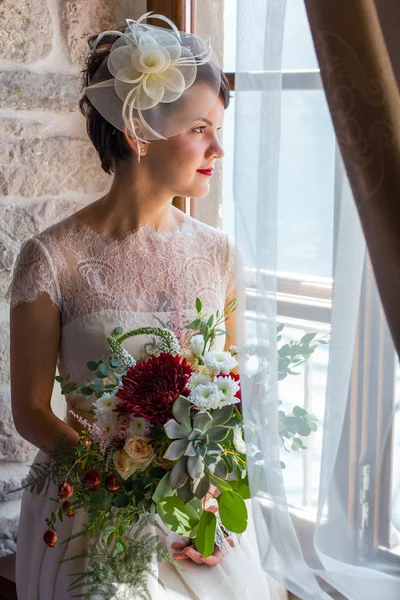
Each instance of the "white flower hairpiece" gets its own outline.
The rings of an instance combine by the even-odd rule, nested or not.
[[[123,102],[122,118],[126,128],[134,134],[137,143],[148,141],[138,135],[132,119],[134,109],[145,129],[158,139],[168,139],[152,128],[145,118],[142,111],[150,109],[161,103],[170,103],[176,101],[195,81],[198,66],[208,63],[213,54],[209,40],[200,52],[193,54],[190,47],[182,44],[180,32],[172,21],[163,15],[147,12],[136,21],[132,19],[126,19],[128,27],[124,32],[111,30],[102,32],[96,39],[93,50],[104,36],[112,34],[124,39],[112,49],[108,57],[108,70],[114,77],[115,92]],[[166,22],[173,31],[168,31],[164,28],[149,26],[141,23],[150,16]],[[86,88],[102,87],[103,82]]]

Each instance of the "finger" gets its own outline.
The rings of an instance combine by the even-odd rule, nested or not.
[[[235,543],[233,539],[231,537],[227,537],[226,540],[232,548],[235,547]]]
[[[218,548],[217,548],[211,556],[207,558],[204,558],[204,564],[206,564],[210,566],[214,566],[218,564],[222,559],[224,556],[223,552]]]
[[[188,547],[183,550],[183,551],[186,555],[188,557],[194,562],[197,564],[203,564],[204,560],[203,562],[204,557],[197,551],[192,547]]]
[[[186,537],[181,537],[173,542],[171,545],[172,548],[175,549],[181,550],[190,544],[190,539]]]
[[[173,559],[178,561],[181,560],[190,560],[188,556],[182,551],[183,552],[175,552],[172,556]]]
[[[216,513],[218,512],[218,506],[213,505],[209,505],[211,506],[208,506],[205,510],[209,512]]]

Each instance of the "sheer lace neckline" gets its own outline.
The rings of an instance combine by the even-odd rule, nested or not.
[[[137,237],[149,237],[162,239],[171,237],[191,231],[194,229],[193,225],[189,219],[185,216],[181,223],[174,230],[168,231],[158,230],[154,224],[148,223],[142,223],[139,227],[129,230],[122,236],[118,237],[106,231],[99,231],[84,223],[79,224],[76,233],[83,232],[111,242],[117,242],[122,243],[128,240],[131,240]]]

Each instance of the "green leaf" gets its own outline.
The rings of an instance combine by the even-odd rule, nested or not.
[[[98,369],[103,376],[108,376],[110,372],[110,370],[107,365],[103,363],[99,363],[98,368]]]
[[[211,473],[209,475],[211,483],[212,483],[222,492],[228,491],[232,491],[232,489],[231,485],[217,476]]]
[[[92,371],[96,371],[98,367],[98,363],[93,361],[89,361],[87,364],[88,369]]]
[[[93,390],[89,387],[83,387],[85,388],[81,388],[80,392],[81,394],[89,396],[93,394]]]
[[[211,314],[207,322],[207,327],[210,328],[211,328],[213,322],[214,316],[215,315]]]
[[[202,307],[202,303],[199,297],[196,297],[196,309],[198,313],[201,313]]]
[[[124,508],[128,506],[130,502],[130,497],[126,494],[123,493],[119,494],[114,497],[113,504],[118,508]]]
[[[167,472],[164,476],[159,482],[152,496],[153,502],[157,504],[161,499],[161,498],[171,496],[174,494],[174,490],[172,488],[170,481],[171,472]]]
[[[298,406],[295,406],[292,411],[293,415],[297,417],[301,417],[307,414],[307,411],[304,409]]]
[[[70,383],[63,387],[62,388],[61,393],[64,395],[75,391],[79,388],[78,387],[75,383]],[[92,393],[91,391],[90,393]]]
[[[301,339],[301,344],[308,344],[316,337],[317,333],[306,333]]]
[[[57,376],[56,375],[55,380],[60,383],[63,381],[63,377],[61,376]]]
[[[200,552],[206,558],[212,555],[215,547],[215,537],[217,520],[215,514],[209,511],[203,511],[197,529],[195,541],[195,546],[198,552]]]
[[[193,510],[187,508],[187,507],[178,496],[169,496],[160,500],[156,506],[157,512],[164,523],[173,532],[183,536],[193,537],[194,529],[197,525],[199,520],[193,517]]]
[[[247,510],[244,500],[238,493],[231,491],[224,491],[217,499],[219,508],[219,512],[222,523],[227,529],[235,533],[242,533],[246,530],[248,517]]]
[[[233,491],[240,495],[244,500],[252,498],[251,497],[251,495],[249,485],[243,479],[240,479],[236,480],[230,481],[231,486]]]
[[[308,424],[311,430],[311,431],[315,432],[319,429],[318,428],[317,424],[313,421],[309,421],[309,423]]]

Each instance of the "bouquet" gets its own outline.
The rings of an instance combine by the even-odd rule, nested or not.
[[[88,557],[85,572],[76,573],[69,590],[85,586],[88,592],[80,595],[89,598],[94,594],[110,598],[111,581],[123,583],[141,598],[151,598],[146,582],[154,560],[166,559],[179,567],[162,545],[156,530],[166,527],[174,533],[191,538],[196,549],[207,558],[217,546],[224,550],[226,537],[245,532],[247,524],[246,499],[250,498],[241,405],[240,384],[236,348],[231,345],[228,351],[211,350],[216,337],[228,333],[220,327],[225,315],[235,310],[235,299],[227,304],[222,314],[203,315],[201,299],[196,298],[196,319],[181,326],[142,327],[125,333],[118,326],[107,339],[110,351],[108,361],[89,361],[86,367],[96,375],[90,382],[70,382],[70,377],[55,377],[61,385],[63,394],[75,393],[94,397],[92,423],[71,412],[83,427],[77,446],[70,447],[64,438],[58,438],[48,462],[34,464],[25,486],[40,492],[53,481],[59,491],[48,519],[43,541],[51,548],[80,535],[92,538],[83,553],[62,560]],[[305,448],[299,435],[306,436],[316,429],[315,418],[299,406],[289,416],[280,410],[280,433],[283,447],[297,450]],[[291,343],[280,349],[278,368],[280,379],[293,372],[292,367],[307,359],[318,345],[312,344],[315,334],[306,334],[299,344]],[[129,338],[140,334],[155,335],[151,354],[136,361],[121,344]],[[73,517],[80,508],[87,513],[87,522],[82,530],[65,540],[57,541],[57,521]],[[207,510],[210,500],[215,506],[215,512]]]

